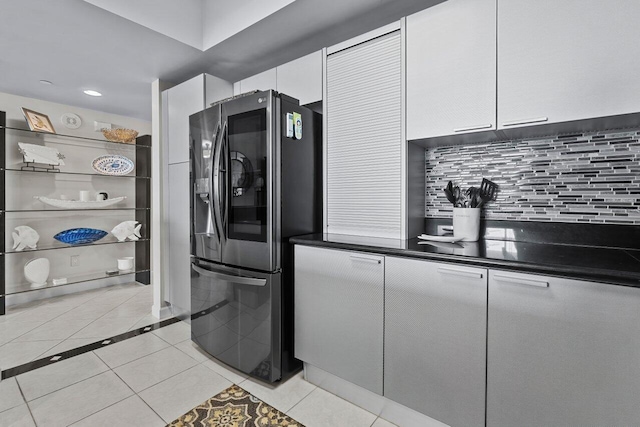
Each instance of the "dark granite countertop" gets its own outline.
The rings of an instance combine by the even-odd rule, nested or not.
[[[427,243],[416,238],[408,240],[398,240],[334,234],[313,234],[291,238],[290,242],[296,244],[350,250],[365,251],[379,254],[426,259],[436,261],[453,262],[484,267],[565,277],[626,286],[640,287],[640,250],[621,248],[504,240],[484,238],[477,242],[443,243],[431,242]]]

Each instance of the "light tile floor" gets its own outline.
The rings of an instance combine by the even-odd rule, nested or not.
[[[35,370],[0,382],[0,426],[118,426],[122,425],[143,426],[163,426],[234,383],[309,427],[388,427],[392,424],[305,381],[300,373],[278,387],[270,387],[212,359],[191,342],[189,325],[180,322],[152,332]]]
[[[152,297],[152,287],[131,283],[82,292],[46,299],[8,308],[6,315],[0,317],[0,369],[4,370],[50,355],[71,349],[157,322],[151,315]]]

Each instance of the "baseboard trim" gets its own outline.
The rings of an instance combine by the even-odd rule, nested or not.
[[[160,320],[163,320],[172,316],[171,308],[168,306],[161,306],[153,305],[151,310],[151,314],[156,318]]]
[[[449,427],[441,422],[415,411],[385,397],[372,392],[307,363],[304,363],[304,378],[309,382],[391,422],[401,427],[413,427],[417,426],[426,427]]]

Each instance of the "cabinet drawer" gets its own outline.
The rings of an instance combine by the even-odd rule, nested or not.
[[[384,257],[363,253],[299,246],[295,246],[295,357],[378,394],[382,394],[384,275]]]
[[[487,400],[487,426],[513,426],[534,424],[544,426],[607,426],[638,425],[640,385],[640,289],[552,277],[491,270],[489,283]]]
[[[487,271],[483,269],[402,258],[386,257],[385,270],[385,343],[384,366],[384,396],[451,426],[483,426],[485,419],[485,407]]]

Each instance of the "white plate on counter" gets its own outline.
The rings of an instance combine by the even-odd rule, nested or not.
[[[462,240],[464,238],[460,237],[455,237],[451,235],[444,236],[430,235],[423,234],[416,237],[419,239],[429,241],[439,242],[450,243],[454,243]]]

